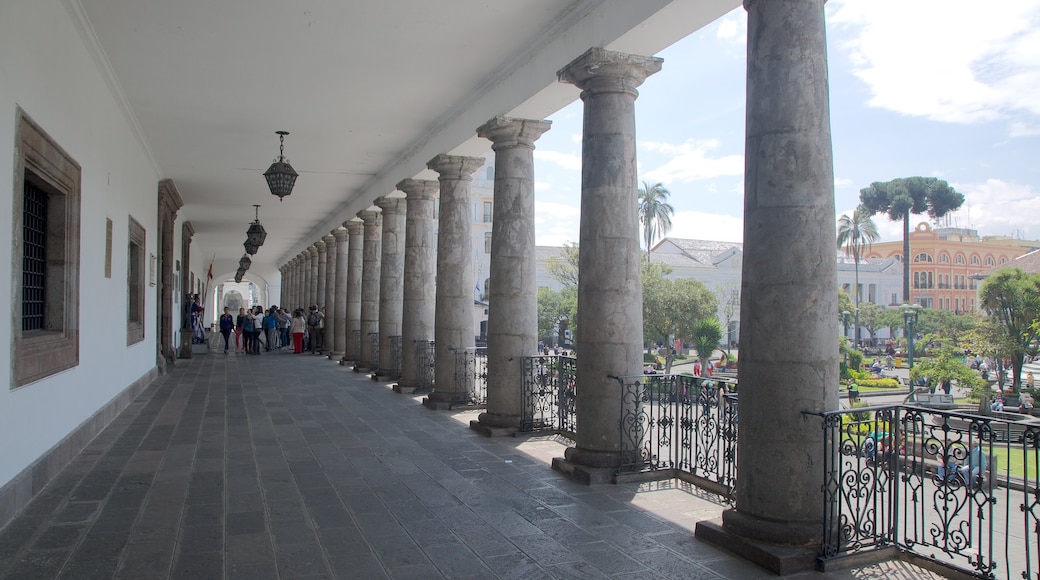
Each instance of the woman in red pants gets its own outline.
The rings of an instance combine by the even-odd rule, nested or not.
[[[302,309],[296,309],[290,322],[290,331],[292,335],[294,353],[299,354],[303,352],[303,339],[307,327],[305,318],[304,318]]]

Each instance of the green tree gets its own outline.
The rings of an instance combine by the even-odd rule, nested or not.
[[[839,249],[844,249],[845,253],[854,259],[855,285],[852,293],[854,310],[854,337],[857,348],[860,344],[860,332],[859,305],[860,301],[859,282],[859,264],[865,251],[875,242],[879,239],[877,228],[871,217],[873,213],[861,205],[854,210],[851,216],[844,213],[839,219],[837,230],[837,245]]]
[[[882,308],[876,304],[871,302],[864,302],[859,305],[858,309],[859,325],[868,330],[872,345],[876,338],[876,333],[879,328],[878,323],[878,318]]]
[[[638,210],[639,220],[643,228],[643,235],[646,246],[648,262],[652,244],[659,237],[663,237],[671,229],[671,219],[674,214],[674,207],[668,203],[669,191],[660,183],[650,184],[644,181],[638,192]]]
[[[1035,322],[1040,315],[1040,275],[1029,274],[1018,268],[1006,268],[987,276],[978,292],[984,310],[999,326],[1003,335],[1000,342],[1004,347],[1004,355],[1011,358],[1013,373],[1013,387],[1016,392],[1021,388],[1021,373],[1024,355],[1034,355],[1038,351],[1034,345],[1038,338]]]
[[[578,330],[576,326],[577,302],[577,286],[568,286],[559,291],[554,291],[547,288],[539,288],[537,295],[538,313],[538,336],[542,339],[547,341],[551,339],[553,331],[561,319],[565,318],[569,319],[569,327],[576,336]]]
[[[897,330],[901,333],[905,331],[903,313],[897,308],[886,308],[878,311],[875,322],[877,330],[888,328],[890,336],[894,337]]]
[[[734,319],[738,317],[740,306],[740,286],[739,281],[733,280],[717,285],[714,290],[718,304],[721,306],[723,330],[726,339],[724,344],[727,355],[730,353],[730,336],[729,331]]]
[[[579,249],[577,244],[569,242],[564,244],[561,254],[558,256],[551,256],[546,261],[546,269],[551,277],[567,287],[572,286],[576,287],[578,283],[578,267]]]
[[[904,269],[903,290],[903,303],[910,303],[910,280],[909,272],[911,259],[909,238],[910,216],[926,213],[933,218],[941,217],[959,208],[964,203],[964,196],[952,188],[946,181],[935,178],[917,177],[907,177],[885,182],[875,182],[860,191],[861,204],[871,215],[885,212],[892,221],[903,220],[903,265]]]
[[[980,389],[985,385],[985,381],[963,361],[963,354],[953,344],[947,344],[942,346],[934,356],[930,358],[923,359],[913,367],[910,373],[911,380],[915,381],[921,377],[926,377],[930,385],[938,386],[947,381],[956,382],[959,386],[971,389],[973,393],[977,395]]]
[[[667,275],[671,273],[671,269],[662,264],[644,262],[642,275],[643,287],[644,338],[646,341],[668,343],[672,338],[688,343],[692,338],[695,324],[703,319],[714,315],[717,311],[717,298],[703,283],[693,279],[668,280]]]
[[[718,346],[722,336],[722,328],[718,320],[714,317],[707,317],[697,323],[693,329],[692,343],[697,352],[697,356],[701,363],[702,372],[702,376],[707,374],[707,366],[711,355]]]

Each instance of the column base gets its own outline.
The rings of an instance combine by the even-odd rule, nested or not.
[[[819,525],[811,526],[795,523],[791,524],[758,519],[739,512],[734,508],[724,510],[722,520],[708,520],[697,523],[695,534],[696,538],[737,555],[778,575],[785,575],[798,572],[818,569],[821,530]]]
[[[468,394],[464,393],[455,393],[451,392],[447,393],[435,391],[421,401],[424,406],[434,410],[450,410],[457,406],[463,405],[468,402]]]
[[[519,431],[520,423],[520,417],[513,415],[505,415],[487,412],[479,414],[478,419],[470,422],[470,428],[484,436],[489,437],[514,436]]]
[[[334,352],[332,352],[328,354],[328,358],[331,360],[338,361],[336,362],[341,362],[345,354],[346,353],[338,352],[340,353]]]
[[[415,394],[418,390],[417,386],[411,386],[404,384],[403,385],[400,381],[392,385],[394,392],[401,394]]]
[[[565,458],[553,458],[552,468],[573,480],[586,485],[602,483],[614,483],[617,469],[622,463],[621,452],[610,452],[586,450],[575,447],[565,449]]]

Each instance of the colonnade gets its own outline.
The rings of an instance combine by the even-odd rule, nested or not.
[[[723,521],[703,527],[707,539],[811,549],[821,542],[823,507],[819,494],[823,450],[822,431],[813,413],[837,407],[836,276],[833,254],[834,214],[823,0],[744,0],[749,15],[744,257],[741,298],[739,456],[736,506],[726,512]],[[426,165],[438,174],[438,181],[403,179],[395,188],[405,195],[384,196],[282,266],[284,303],[294,306],[323,302],[332,315],[325,344],[332,358],[377,371],[393,364],[387,340],[401,336],[399,392],[414,392],[421,384],[415,345],[434,340],[434,387],[423,405],[444,409],[468,397],[453,378],[456,351],[474,346],[470,181],[483,159],[442,153]],[[663,67],[661,59],[592,48],[558,72],[559,80],[579,88],[584,107],[577,336],[577,439],[553,467],[583,481],[603,481],[621,464],[621,399],[616,378],[642,374],[643,324],[637,195],[635,107],[640,84]],[[513,433],[520,425],[521,358],[537,354],[533,144],[549,127],[548,121],[498,116],[475,130],[490,142],[496,158],[488,326],[487,409],[470,426],[487,435]],[[434,223],[434,195],[439,189],[441,207]],[[787,336],[800,336],[799,348],[791,348]]]

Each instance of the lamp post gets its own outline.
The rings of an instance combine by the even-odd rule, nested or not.
[[[914,333],[913,328],[917,321],[917,314],[920,310],[920,305],[903,305],[903,323],[906,324],[907,332],[907,366],[913,371],[913,337]]]
[[[841,312],[843,325],[843,333],[846,338],[848,338],[848,328],[849,320],[851,315],[851,311],[845,310]]]

